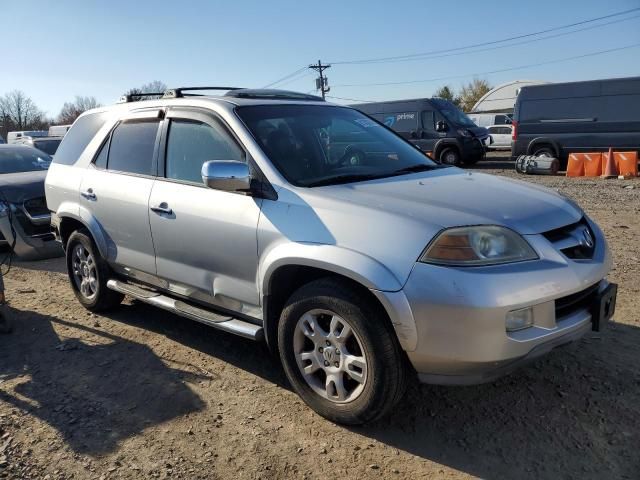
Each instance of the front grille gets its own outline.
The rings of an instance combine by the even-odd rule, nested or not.
[[[14,216],[18,222],[26,235],[31,237],[38,236],[44,236],[52,233],[52,229],[50,223],[40,224],[36,224],[32,223],[25,213],[19,209],[15,209]]]
[[[590,308],[598,292],[599,284],[595,284],[581,291],[555,300],[555,311],[556,319],[558,320],[571,314],[579,310]]]
[[[50,213],[46,203],[46,197],[37,197],[24,201],[23,205],[25,209],[32,217],[42,215],[46,215]]]
[[[596,245],[596,239],[594,233],[584,217],[580,221],[569,225],[542,233],[555,247],[569,259],[578,260],[584,260],[593,258]]]

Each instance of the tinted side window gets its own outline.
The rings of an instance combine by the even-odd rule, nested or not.
[[[94,114],[89,114],[79,118],[65,136],[56,152],[53,162],[58,164],[71,165],[75,163],[98,131],[102,127],[106,121],[107,113],[96,113]]]
[[[422,114],[422,123],[423,129],[431,131],[435,130],[434,116],[434,112],[432,111],[423,111]]]
[[[142,122],[138,121],[136,122],[125,122],[118,125],[112,134],[111,142],[109,150],[107,168],[113,170],[138,174],[153,175],[153,157],[159,122],[155,121],[151,122],[147,121]]]
[[[166,178],[202,183],[201,169],[204,162],[212,160],[231,160],[244,161],[244,153],[219,124],[215,128],[210,125],[195,121],[181,120],[173,120],[170,125],[166,154]]]
[[[107,139],[102,146],[99,153],[94,161],[95,166],[102,169],[106,169],[107,165],[107,158],[109,150],[109,142],[110,138]]]
[[[418,124],[418,116],[416,112],[401,112],[397,113],[391,113],[385,114],[383,123],[397,132],[409,132],[416,129]]]

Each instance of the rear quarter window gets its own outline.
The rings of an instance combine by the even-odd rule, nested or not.
[[[79,118],[65,136],[57,150],[54,158],[53,163],[68,165],[73,165],[78,159],[100,128],[105,124],[107,117],[107,112],[89,114]]]

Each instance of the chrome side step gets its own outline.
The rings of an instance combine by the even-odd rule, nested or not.
[[[203,308],[189,304],[152,290],[148,290],[139,286],[113,279],[107,281],[107,287],[112,290],[128,295],[138,300],[210,326],[222,330],[247,338],[257,341],[263,340],[264,336],[264,332],[262,327],[230,316],[219,314]]]

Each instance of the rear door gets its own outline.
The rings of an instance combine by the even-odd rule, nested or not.
[[[108,262],[129,268],[134,277],[137,271],[155,275],[155,256],[149,221],[149,198],[157,170],[157,156],[162,112],[157,110],[131,116],[117,124],[105,141],[94,159],[85,172],[81,184],[81,206],[91,213],[105,233],[108,247],[107,256]]]
[[[257,241],[256,232],[262,200],[250,196],[207,188],[202,182],[201,169],[204,162],[212,160],[226,160],[247,161],[247,153],[223,122],[211,112],[198,109],[173,108],[168,112],[165,128],[166,145],[160,157],[160,172],[150,197],[150,221],[156,253],[157,275],[167,281],[169,290],[232,310],[256,316],[260,303],[256,280],[257,272]]]

